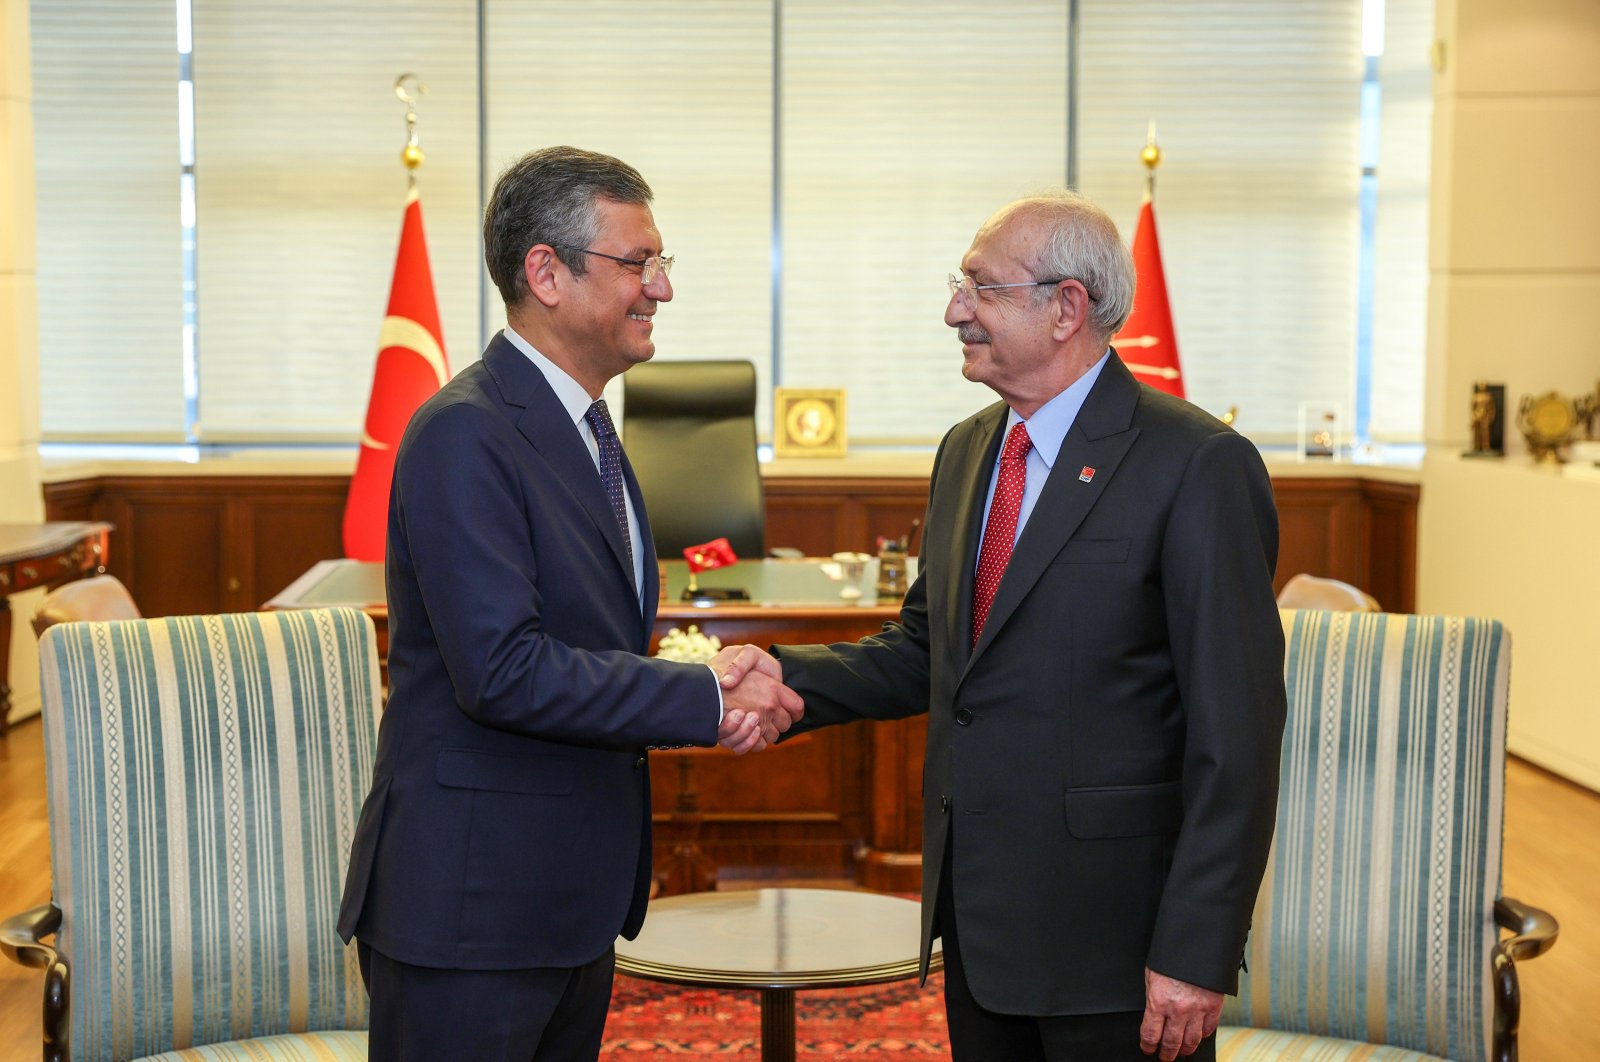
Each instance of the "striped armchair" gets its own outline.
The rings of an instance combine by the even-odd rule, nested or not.
[[[1535,956],[1553,944],[1557,926],[1548,914],[1499,896],[1509,638],[1499,622],[1481,619],[1284,610],[1288,702],[1276,836],[1255,912],[1239,995],[1228,1000],[1218,1041],[1220,1060],[1279,1060],[1514,1060],[1519,1006],[1514,960]],[[1517,935],[1501,942],[1502,927]]]
[[[380,695],[372,620],[354,610],[336,609],[58,625],[44,633],[40,651],[54,901],[5,923],[2,942],[14,959],[45,968],[45,1059],[366,1059],[367,1000],[356,961],[334,932],[340,893],[358,811],[372,773]]]

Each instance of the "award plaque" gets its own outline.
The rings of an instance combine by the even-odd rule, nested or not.
[[[1318,402],[1304,402],[1299,404],[1299,460],[1337,460],[1339,440],[1342,432],[1342,418],[1340,406],[1332,401]]]
[[[845,393],[843,389],[814,389],[776,388],[774,392],[774,454],[778,457],[841,457],[845,455]]]

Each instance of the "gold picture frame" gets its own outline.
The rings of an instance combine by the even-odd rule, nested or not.
[[[774,389],[774,453],[776,457],[843,457],[846,452],[846,396],[844,388],[784,388]]]

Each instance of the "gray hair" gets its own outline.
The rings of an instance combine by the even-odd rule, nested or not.
[[[650,187],[635,169],[614,157],[567,146],[556,146],[531,152],[506,169],[497,179],[484,219],[485,260],[490,274],[507,307],[515,306],[530,294],[523,266],[528,250],[537,244],[548,244],[573,274],[580,277],[588,271],[588,257],[575,249],[588,247],[598,236],[597,199],[619,203],[647,204],[654,198]]]
[[[1058,277],[1079,279],[1093,299],[1090,305],[1090,319],[1107,339],[1121,329],[1131,312],[1136,285],[1136,273],[1129,248],[1123,243],[1113,220],[1098,206],[1077,192],[1062,191],[1019,199],[1006,209],[1048,227],[1048,234],[1038,260],[1032,264],[1032,274],[1040,280]],[[1038,290],[1039,298],[1048,298],[1053,292],[1047,288]]]

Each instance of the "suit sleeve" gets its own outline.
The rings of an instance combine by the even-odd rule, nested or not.
[[[573,571],[540,572],[532,539],[571,532],[538,526],[539,501],[517,466],[512,447],[486,410],[463,404],[440,407],[409,433],[396,466],[390,551],[404,550],[400,563],[412,568],[430,628],[448,672],[460,710],[484,726],[557,742],[620,748],[676,744],[714,745],[720,712],[715,676],[703,664],[669,662],[624,651],[584,650],[564,643],[545,632],[541,579],[583,579]],[[636,600],[612,602],[618,591],[597,584],[594,608],[636,606]]]
[[[1218,991],[1235,992],[1251,915],[1268,856],[1275,821],[1280,750],[1286,711],[1282,627],[1271,587],[1278,546],[1277,518],[1268,474],[1253,444],[1230,430],[1208,438],[1195,452],[1181,482],[1166,528],[1161,565],[1171,648],[1187,724],[1183,771],[1184,817],[1158,916],[1147,965],[1159,973]]]
[[[897,719],[927,711],[929,679],[928,619],[925,590],[925,572],[920,572],[905,599],[899,619],[885,625],[883,630],[858,642],[771,648],[783,667],[784,682],[805,699],[805,715],[791,727],[790,735],[825,726],[862,719]]]

